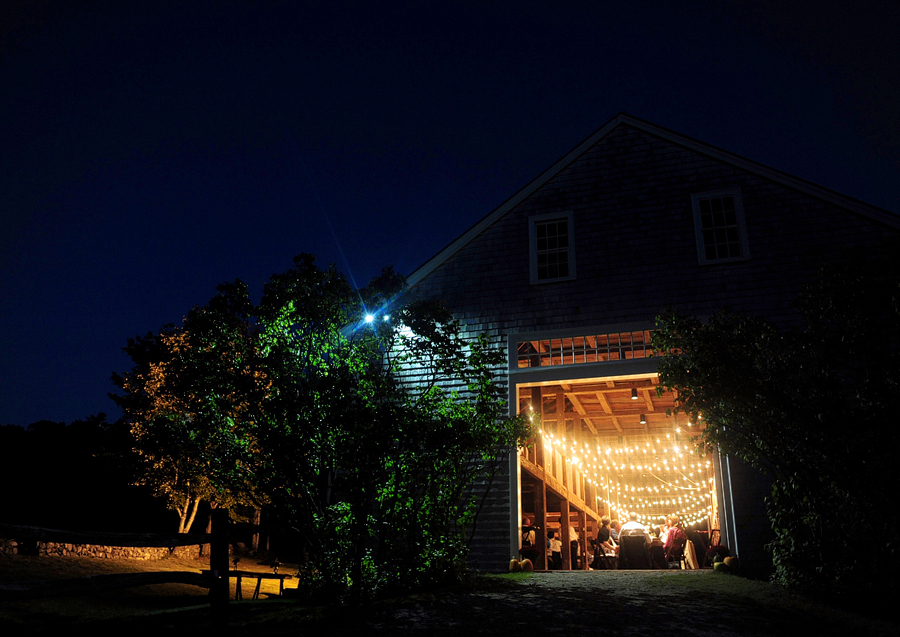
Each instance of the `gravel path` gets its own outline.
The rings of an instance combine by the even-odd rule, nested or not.
[[[539,573],[515,587],[436,596],[425,596],[367,610],[359,617],[334,617],[312,621],[307,634],[314,634],[320,629],[332,635],[455,635],[536,635],[604,633],[627,635],[631,637],[694,637],[732,635],[843,635],[899,635],[898,626],[873,626],[858,618],[831,611],[765,604],[745,596],[733,596],[704,592],[716,584],[716,579],[672,585],[670,578],[721,578],[709,570],[676,572],[654,571],[549,572]]]
[[[538,637],[544,635],[620,635],[630,637],[672,637],[804,635],[854,637],[900,636],[900,624],[880,624],[860,617],[793,600],[772,585],[706,571],[568,571],[540,572],[518,582],[503,578],[479,578],[469,587],[384,601],[360,607],[311,607],[285,599],[274,604],[249,602],[230,604],[231,627],[221,634],[236,637],[316,635],[359,637],[426,635],[430,637],[491,635]],[[137,619],[129,615],[86,625],[92,635],[123,634],[135,637],[209,633],[209,609],[203,602],[195,611],[152,613]],[[0,634],[60,634],[75,625],[63,614],[43,618],[40,608],[53,608],[57,600],[35,600],[30,622],[0,625]],[[117,594],[107,592],[87,598],[96,610],[106,603],[124,603]],[[134,588],[121,594],[131,601],[168,599],[135,597]],[[181,599],[180,604],[190,603],[194,596]]]

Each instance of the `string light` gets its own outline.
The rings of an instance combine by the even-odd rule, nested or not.
[[[574,470],[580,473],[586,482],[607,494],[599,493],[594,496],[598,504],[603,503],[611,514],[621,518],[634,511],[643,524],[659,524],[670,514],[677,513],[683,522],[689,526],[706,522],[712,513],[711,499],[714,493],[715,481],[710,474],[711,462],[698,456],[691,462],[684,457],[691,454],[690,447],[680,441],[682,431],[676,426],[673,433],[666,433],[665,442],[660,438],[653,439],[646,435],[622,436],[615,440],[601,439],[592,444],[584,442],[580,445],[540,429],[545,449],[560,456],[559,461],[568,461]],[[549,461],[546,466],[562,466]]]

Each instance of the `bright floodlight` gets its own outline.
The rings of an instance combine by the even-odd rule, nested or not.
[[[374,320],[374,316],[370,314],[367,314],[365,317],[365,322],[368,323],[372,323]]]

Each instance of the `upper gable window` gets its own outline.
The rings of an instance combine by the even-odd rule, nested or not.
[[[574,239],[573,212],[568,212],[533,216],[529,219],[530,241],[530,273],[531,283],[537,283],[570,280],[575,278]]]
[[[717,263],[749,259],[749,252],[740,189],[691,195],[696,233],[698,260],[700,264]]]

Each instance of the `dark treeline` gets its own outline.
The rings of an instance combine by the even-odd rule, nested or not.
[[[4,493],[0,516],[1,523],[80,531],[97,531],[151,533],[172,531],[171,513],[143,487],[134,486],[134,466],[131,456],[132,444],[128,428],[119,422],[109,423],[104,413],[68,423],[41,420],[24,427],[13,425],[0,425],[0,478]]]

